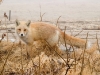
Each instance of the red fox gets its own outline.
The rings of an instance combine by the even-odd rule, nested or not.
[[[34,44],[32,43],[35,41],[40,40],[44,40],[48,42],[51,47],[55,46],[59,43],[57,42],[61,42],[61,43],[65,44],[65,43],[76,47],[85,48],[85,46],[86,40],[85,40],[71,36],[67,34],[66,34],[60,30],[60,29],[55,26],[54,25],[43,22],[39,22],[31,23],[31,21],[26,22],[28,23],[20,22],[17,20],[16,21],[16,32],[20,39],[23,41],[28,45]]]

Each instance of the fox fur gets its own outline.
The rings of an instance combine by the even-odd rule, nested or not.
[[[18,22],[20,21],[16,20],[16,29],[15,29],[17,34],[22,41],[23,41],[28,45],[34,44],[32,43],[35,41],[40,40],[44,40],[50,44],[51,47],[52,45],[52,47],[57,45],[59,41],[60,42],[63,44],[65,44],[65,43],[70,45],[73,46],[81,48],[85,48],[86,40],[79,38],[74,37],[67,34],[66,34],[60,30],[60,29],[55,26],[54,25],[43,22],[39,22],[31,23],[31,21],[26,22],[28,23],[22,22]]]

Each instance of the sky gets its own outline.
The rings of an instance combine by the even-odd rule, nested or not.
[[[23,3],[21,4],[30,3],[76,3],[77,5],[77,3],[81,4],[79,3],[84,4],[84,3],[89,4],[100,4],[100,0],[3,0],[3,4],[16,4],[21,3],[19,4]]]

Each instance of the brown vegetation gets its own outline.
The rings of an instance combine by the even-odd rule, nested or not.
[[[71,45],[69,49],[67,49],[67,45],[65,45],[66,49],[66,51],[60,50],[56,47],[55,49],[47,46],[48,45],[43,44],[42,42],[38,41],[33,44],[32,51],[30,52],[33,56],[30,58],[27,57],[27,49],[25,44],[21,42],[10,42],[9,40],[5,41],[4,42],[4,37],[6,37],[5,33],[4,35],[3,33],[2,36],[0,40],[0,75],[100,75],[100,54],[99,49],[98,40],[97,38],[97,42],[88,49],[81,49],[75,48],[72,46]],[[60,17],[59,17],[57,21],[57,25],[58,25],[58,21]],[[79,35],[79,33],[75,35],[75,36]],[[71,49],[73,50],[72,52],[70,51]]]
[[[86,49],[85,52],[81,49],[77,50],[74,51],[69,53],[69,57],[68,55],[67,57],[68,52],[67,54],[66,51],[59,51],[59,49],[56,50],[56,53],[53,49],[51,50],[46,46],[41,43],[42,42],[37,42],[33,45],[32,54],[33,52],[33,57],[29,59],[27,58],[26,45],[22,43],[15,43],[11,42],[1,41],[0,46],[0,75],[23,75],[21,74],[26,75],[26,74],[29,75],[33,74],[36,75],[40,74],[47,75],[77,75],[81,74],[82,75],[99,75],[100,69],[100,54],[98,50],[98,46],[97,43],[93,45],[90,49]],[[84,52],[84,57],[83,55]],[[84,62],[83,60],[84,58]]]

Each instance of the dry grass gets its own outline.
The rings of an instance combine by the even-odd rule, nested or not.
[[[100,55],[98,42],[98,38],[96,36],[97,41],[91,48],[87,49],[77,49],[72,46],[71,45],[68,51],[67,47],[67,43],[66,45],[65,43],[66,51],[60,50],[58,47],[52,48],[44,43],[44,41],[39,42],[41,41],[34,42],[33,46],[32,47],[32,51],[31,49],[30,55],[32,55],[31,58],[27,58],[27,49],[25,44],[21,42],[11,42],[8,40],[4,41],[3,39],[7,36],[4,36],[4,34],[3,34],[0,41],[0,75],[100,75]],[[76,36],[80,34],[82,32],[79,32],[79,33],[74,36]],[[58,24],[58,23],[60,16],[57,21],[57,26]],[[73,49],[73,52],[70,52],[71,49]],[[43,16],[44,15],[40,16],[42,18]],[[41,20],[42,22],[42,19]]]
[[[67,75],[80,75],[78,74],[85,75],[99,75],[100,69],[100,54],[98,50],[98,46],[97,43],[93,45],[90,49],[86,49],[85,51],[85,54],[83,49],[75,50],[75,54],[74,56],[74,52],[70,52],[70,57],[67,58],[66,52],[59,52],[59,49],[56,50],[56,52],[54,51],[52,49],[52,51],[47,47],[44,48],[42,43],[40,42],[36,42],[33,46],[33,57],[29,59],[27,59],[26,46],[25,44],[19,43],[15,43],[3,41],[0,44],[0,73],[1,73],[0,75],[32,75],[30,74],[37,75]],[[82,53],[83,54],[84,52],[84,58],[84,63],[82,63],[83,58]],[[81,73],[81,69],[83,68],[83,70]],[[59,55],[57,55],[57,53],[55,53],[58,52]],[[61,56],[60,58],[59,56],[60,54]],[[76,60],[75,62],[75,58],[76,56]],[[67,70],[67,74],[66,73]],[[83,65],[85,66],[82,66]]]

